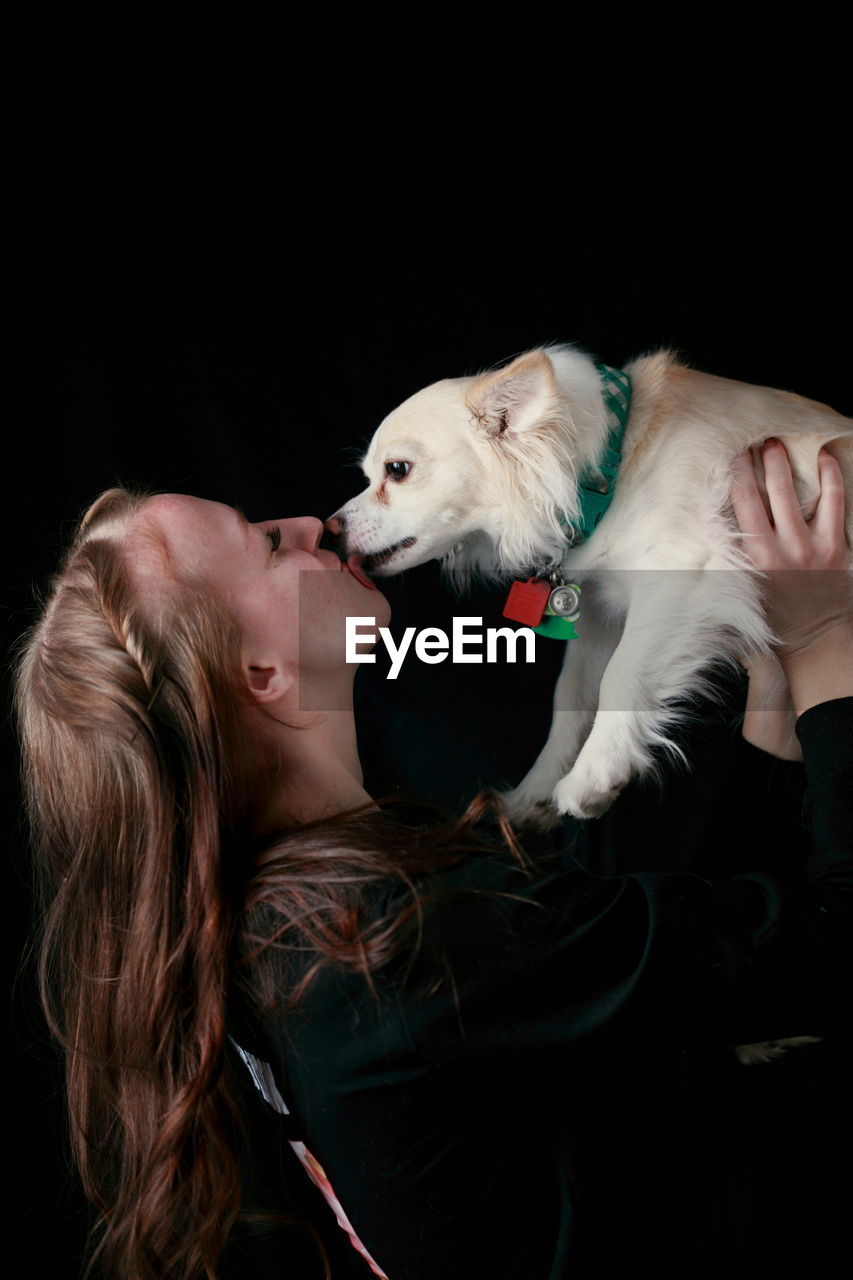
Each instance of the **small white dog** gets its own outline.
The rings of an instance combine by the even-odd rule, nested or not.
[[[550,737],[530,773],[505,799],[515,822],[540,822],[555,810],[586,819],[603,813],[631,778],[654,769],[653,746],[684,757],[666,732],[687,716],[684,695],[714,692],[708,673],[713,664],[751,652],[769,653],[774,639],[762,613],[760,576],[746,556],[730,504],[730,467],[735,455],[773,435],[785,444],[804,516],[812,516],[819,492],[817,453],[825,444],[844,470],[847,498],[847,537],[853,547],[853,422],[821,404],[783,391],[749,385],[689,369],[667,351],[634,360],[622,371],[609,370],[578,349],[561,345],[532,350],[493,372],[438,382],[412,396],[389,415],[375,433],[362,464],[370,486],[342,508],[328,524],[341,535],[343,555],[360,557],[369,573],[394,574],[435,557],[462,579],[476,573],[500,581],[557,573],[582,589],[577,640],[570,640],[557,686]],[[590,517],[585,492],[613,497],[603,514]]]

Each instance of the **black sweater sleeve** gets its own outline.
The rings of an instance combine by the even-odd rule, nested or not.
[[[853,883],[853,696],[820,704],[806,711],[798,720],[796,729],[803,751],[808,787],[805,803],[806,815],[811,834],[812,848],[807,864],[808,879],[828,895],[827,908],[834,904],[842,910],[845,899],[849,907]]]

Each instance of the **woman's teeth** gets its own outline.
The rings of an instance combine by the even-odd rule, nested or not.
[[[410,536],[378,553],[372,553],[362,558],[372,572],[387,563],[395,556],[398,551],[413,546],[417,540],[414,536]]]

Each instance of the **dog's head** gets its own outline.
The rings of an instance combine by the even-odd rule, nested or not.
[[[502,369],[474,377],[447,379],[421,390],[395,409],[378,428],[361,463],[369,486],[348,502],[326,524],[339,537],[341,554],[360,558],[364,568],[377,575],[395,574],[434,558],[452,561],[454,566],[498,574],[532,563],[535,556],[558,555],[562,541],[558,513],[566,510],[567,481],[574,472],[570,420],[555,370],[555,360],[566,354],[567,348],[543,348],[524,354]],[[575,358],[588,363],[588,358],[572,352]]]

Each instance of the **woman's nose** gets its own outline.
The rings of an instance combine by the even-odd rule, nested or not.
[[[265,527],[271,523],[277,525],[281,532],[281,541],[285,548],[307,551],[313,554],[318,548],[323,531],[323,523],[319,518],[311,516],[291,517],[262,522]]]
[[[300,549],[307,551],[313,554],[318,548],[324,527],[322,522],[318,517],[306,516],[292,519],[286,522],[290,528],[291,535],[294,545]]]

